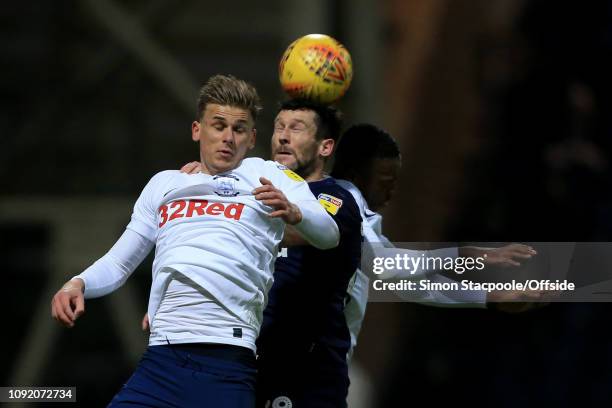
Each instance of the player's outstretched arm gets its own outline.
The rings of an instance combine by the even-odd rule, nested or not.
[[[51,303],[51,313],[53,318],[65,326],[70,328],[74,326],[76,320],[85,312],[84,295],[84,283],[82,279],[78,278],[73,278],[65,284],[63,286],[54,296]]]
[[[138,266],[145,258],[154,246],[154,242],[140,234],[128,228],[125,231],[109,252],[84,271],[84,272],[77,276],[83,280],[85,288],[84,294],[86,298],[92,298],[104,296],[114,291],[123,285]]]
[[[84,311],[84,299],[103,296],[119,288],[148,254],[153,247],[153,242],[130,229],[126,229],[124,233],[114,245],[111,250],[82,273],[69,281],[59,290],[53,298],[51,305],[53,318],[68,327],[73,327],[76,320]]]
[[[287,225],[293,225],[298,232],[313,246],[320,249],[329,249],[338,245],[339,239],[339,230],[334,220],[330,217],[319,203],[313,198],[312,200],[300,202],[296,204],[289,201],[283,192],[275,187],[272,182],[264,177],[260,177],[260,181],[262,185],[253,191],[255,198],[264,204],[272,207],[274,211],[268,215],[273,218],[281,218]]]

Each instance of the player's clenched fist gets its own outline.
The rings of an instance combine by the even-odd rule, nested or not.
[[[84,297],[83,293],[84,289],[84,281],[78,278],[76,278],[67,282],[54,296],[51,303],[51,313],[53,318],[62,324],[67,327],[73,327],[77,318],[83,314],[85,310],[84,305]]]
[[[260,176],[259,180],[263,185],[252,191],[256,199],[262,201],[262,203],[271,207],[275,210],[268,215],[272,218],[280,217],[288,224],[293,225],[298,224],[302,219],[302,214],[300,210],[296,205],[289,202],[283,192],[275,187],[270,180]]]

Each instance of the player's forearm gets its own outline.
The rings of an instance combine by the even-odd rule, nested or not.
[[[127,229],[108,253],[98,260],[92,265],[76,277],[83,280],[85,287],[84,294],[86,298],[91,298],[100,297],[110,293],[122,286],[131,274],[147,255],[153,247],[153,243],[139,234],[131,230]]]
[[[292,225],[286,225],[285,228],[283,238],[280,243],[280,247],[288,247],[304,245],[308,245],[308,243]]]
[[[311,245],[319,249],[328,249],[336,247],[338,245],[340,237],[338,226],[317,201],[313,200],[296,203],[302,214],[302,220],[293,226],[304,239]]]
[[[493,248],[489,248],[472,246],[464,246],[458,248],[459,256],[464,257],[476,258],[485,256]]]

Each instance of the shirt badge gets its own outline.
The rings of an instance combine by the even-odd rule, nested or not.
[[[214,192],[218,195],[224,197],[234,197],[240,194],[236,190],[235,182],[239,180],[236,176],[229,174],[225,175],[214,175],[213,179],[215,183],[215,188]]]

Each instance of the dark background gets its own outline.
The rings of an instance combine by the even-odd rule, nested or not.
[[[190,136],[198,85],[215,73],[230,73],[255,83],[266,107],[258,125],[258,145],[254,155],[267,156],[276,103],[283,97],[277,78],[277,63],[286,46],[295,38],[314,31],[333,35],[346,45],[354,57],[355,81],[341,104],[348,124],[369,121],[389,130],[399,141],[404,164],[395,200],[385,212],[385,233],[394,241],[612,241],[611,148],[612,3],[608,1],[480,0],[235,1],[230,4],[171,0],[114,2],[89,0],[78,2],[7,2],[1,8],[0,177],[0,252],[5,276],[0,306],[4,312],[0,385],[76,386],[80,406],[104,406],[129,376],[146,344],[146,336],[138,330],[146,306],[150,279],[150,259],[142,265],[123,288],[107,298],[87,301],[87,313],[72,330],[61,329],[50,320],[49,301],[61,284],[101,256],[121,233],[129,218],[132,203],[148,179],[159,170],[177,168],[199,156]],[[473,407],[606,406],[612,402],[612,345],[608,337],[612,308],[607,304],[557,304],[515,316],[487,310],[450,310],[411,304],[371,304],[356,354],[351,406],[367,407],[457,404]]]

